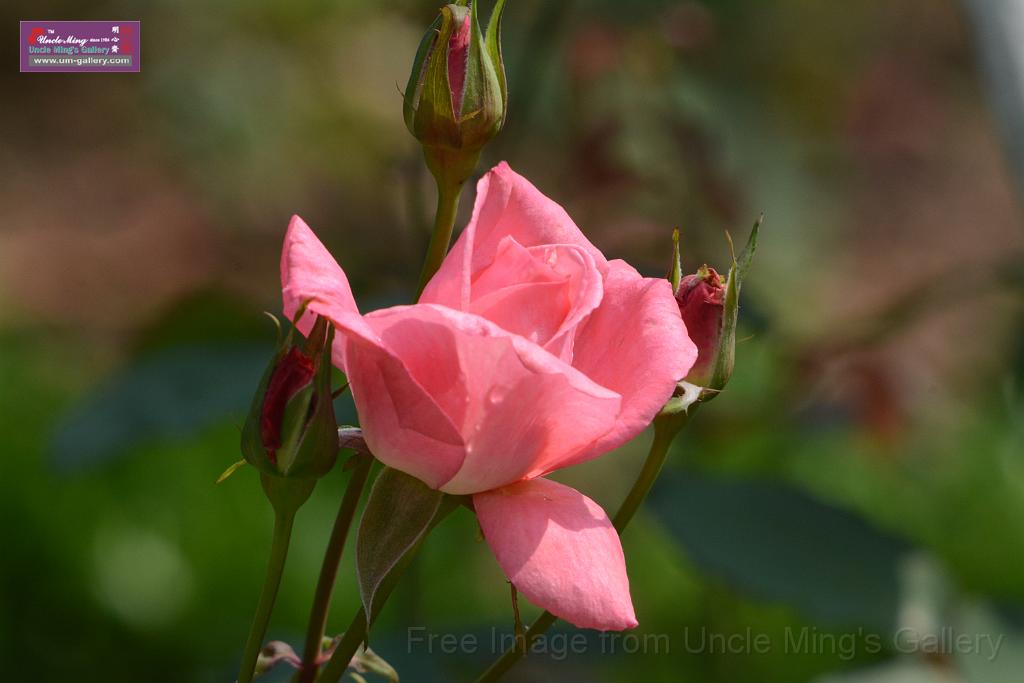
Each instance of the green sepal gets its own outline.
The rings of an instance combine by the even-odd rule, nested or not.
[[[457,30],[460,21],[468,10],[454,5],[448,5],[440,9],[440,26],[436,28],[437,33],[429,53],[422,83],[413,118],[412,134],[426,146],[437,146],[460,147],[460,136],[453,109],[451,91],[447,65],[447,47],[453,31]]]
[[[279,474],[277,466],[270,458],[262,442],[260,427],[260,419],[263,403],[273,372],[287,353],[292,343],[293,333],[292,329],[285,335],[281,335],[281,324],[275,317],[269,316],[278,324],[278,345],[272,358],[262,376],[255,393],[241,435],[241,449],[244,459],[262,473]]]
[[[221,484],[234,474],[240,468],[249,463],[244,459],[237,461],[231,465],[219,476],[215,482],[216,485]]]
[[[658,415],[672,415],[689,412],[690,407],[702,400],[706,400],[705,396],[707,389],[685,381],[680,381],[677,386],[672,398],[667,402]]]
[[[672,236],[673,248],[673,253],[671,265],[668,277],[671,284],[673,294],[677,293],[682,279],[682,269],[680,249],[680,232],[678,228],[673,230]]]
[[[281,422],[281,446],[276,450],[275,461],[271,459],[262,440],[260,422],[266,395],[273,373],[295,344],[295,329],[291,326],[287,334],[279,336],[278,346],[257,387],[241,436],[241,449],[245,460],[263,473],[275,476],[302,477],[321,477],[333,467],[338,452],[337,427],[331,394],[332,362],[331,356],[334,328],[324,317],[318,317],[304,346],[307,355],[318,354],[316,372],[310,385],[304,387],[288,400]],[[297,319],[303,314],[300,309]]]
[[[490,61],[494,68],[498,83],[502,102],[504,106],[500,124],[503,126],[508,109],[508,97],[507,82],[500,37],[501,29],[501,22],[505,5],[505,0],[498,0],[489,19],[485,37],[486,46]]]
[[[752,263],[753,258],[757,248],[759,229],[764,219],[764,214],[761,214],[755,222],[750,233],[746,244],[738,259],[736,275],[739,288],[746,276]]]
[[[457,115],[462,134],[460,147],[471,149],[481,147],[499,131],[503,124],[505,107],[503,90],[488,48],[480,27],[477,1],[470,3],[470,43],[467,53],[466,71],[462,97]]]
[[[319,317],[307,343],[307,353],[319,348],[320,357],[314,378],[315,402],[312,415],[299,424],[303,425],[297,448],[293,452],[293,460],[284,468],[279,455],[278,464],[286,476],[307,477],[322,477],[330,471],[335,463],[339,449],[336,417],[334,411],[331,388],[332,372],[332,352],[334,329],[325,318]],[[301,400],[296,403],[296,410],[305,406],[308,412],[310,401]],[[325,329],[323,338],[319,336],[321,325]],[[287,422],[289,415],[287,410],[283,424]]]
[[[437,39],[441,26],[443,15],[439,13],[421,40],[414,59],[414,64],[403,96],[403,114],[406,125],[410,132],[416,135],[415,116],[425,80],[425,73],[432,51],[436,49],[438,44]]]
[[[735,341],[741,288],[756,251],[759,228],[763,220],[763,214],[754,224],[745,246],[738,259],[733,251],[731,238],[729,241],[732,263],[726,280],[721,332],[710,382],[708,384],[706,396],[701,399],[706,401],[715,397],[725,386],[732,374],[735,356]]]

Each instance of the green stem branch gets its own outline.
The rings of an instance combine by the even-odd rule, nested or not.
[[[308,624],[301,668],[296,679],[298,683],[313,683],[319,667],[318,662],[333,590],[341,558],[357,507],[369,475],[373,461],[371,457],[359,455],[339,508],[325,553],[318,581]]]
[[[656,419],[654,423],[654,438],[647,457],[636,480],[625,499],[612,519],[616,531],[621,535],[636,513],[649,493],[660,473],[668,454],[671,444],[678,433],[685,425],[689,416],[696,409],[692,407],[690,412]]]
[[[420,277],[416,295],[417,302],[427,284],[440,267],[448,251],[453,231],[462,189],[462,183],[453,183],[438,179],[438,200],[433,231]]]
[[[279,588],[287,554],[295,515],[295,510],[289,511],[276,511],[273,533],[273,538],[267,571],[257,608],[244,650],[237,683],[251,683],[255,673],[256,665]]]
[[[635,482],[618,510],[612,519],[614,528],[621,535],[630,522],[648,494],[661,471],[668,454],[671,444],[676,435],[684,426],[696,408],[694,405],[689,412],[660,417],[654,423],[654,438],[647,457]],[[526,631],[523,638],[517,638],[514,646],[506,651],[477,679],[475,683],[495,683],[523,656],[528,652],[533,643],[557,621],[557,617],[545,610]]]

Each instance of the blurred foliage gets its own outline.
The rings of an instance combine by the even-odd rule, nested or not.
[[[587,632],[585,654],[566,653],[553,637],[547,653],[528,656],[509,681],[644,680],[873,683],[1017,681],[1024,657],[1024,311],[1021,294],[1024,243],[1018,199],[1002,150],[1017,150],[1012,113],[1000,108],[1002,136],[994,130],[979,69],[1008,44],[986,42],[985,27],[1016,25],[965,13],[955,0],[867,0],[863,2],[716,0],[524,1],[509,4],[504,27],[511,102],[507,128],[487,151],[485,165],[505,158],[561,204],[604,252],[656,275],[668,268],[671,229],[682,228],[685,268],[725,264],[725,230],[742,233],[761,209],[768,214],[757,262],[745,288],[736,371],[726,393],[700,414],[681,440],[649,506],[624,539],[640,626],[635,653]],[[434,202],[415,143],[403,128],[399,89],[436,4],[419,0],[370,5],[349,0],[196,2],[15,3],[0,7],[7,23],[33,17],[142,19],[144,49],[139,75],[0,74],[0,168],[0,413],[5,443],[0,482],[0,664],[6,681],[231,681],[262,577],[272,519],[253,472],[244,470],[216,488],[212,481],[238,457],[239,428],[274,334],[260,311],[279,312],[278,249],[290,213],[301,213],[344,264],[364,310],[409,300]],[[491,658],[491,639],[513,630],[506,583],[466,510],[458,510],[435,531],[373,630],[373,646],[408,681],[471,680]],[[347,473],[328,475],[302,512],[270,637],[299,644],[331,522]],[[643,458],[643,438],[617,453],[561,474],[610,509],[618,504]],[[902,628],[1005,636],[998,657],[900,652],[891,639]],[[478,652],[447,653],[409,644],[409,626],[479,638]],[[341,629],[359,604],[351,550],[343,561],[329,630]],[[769,652],[722,652],[691,645],[700,633],[770,637]],[[807,631],[827,645],[786,653],[784,638]],[[997,95],[1010,70],[984,74]],[[826,646],[852,633],[852,654]],[[354,421],[351,403],[338,400],[339,421]]]
[[[759,480],[711,480],[692,471],[666,477],[651,504],[656,512],[682,544],[698,568],[739,586],[754,596],[787,602],[823,623],[833,625],[858,624],[889,631],[896,623],[899,604],[898,563],[905,550],[904,544],[869,527],[861,518],[825,505],[789,487]]]

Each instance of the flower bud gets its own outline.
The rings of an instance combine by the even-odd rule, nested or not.
[[[681,279],[675,295],[677,303],[688,333],[698,350],[697,359],[686,378],[688,382],[706,388],[711,386],[716,357],[719,352],[723,323],[725,292],[725,281],[715,270],[705,265],[700,268],[696,274],[687,275]],[[731,374],[732,363],[731,350],[724,350],[730,356],[727,360],[728,368],[727,372]]]
[[[331,348],[334,330],[325,318],[318,317],[309,336],[301,346],[293,342],[294,331],[290,331],[283,340],[262,379],[243,430],[242,449],[245,459],[263,473],[278,476],[306,478],[318,477],[327,473],[333,465],[338,451],[337,429],[331,393]]]
[[[421,42],[404,96],[404,116],[408,129],[423,145],[428,164],[435,176],[445,169],[458,177],[453,179],[460,183],[473,172],[482,147],[501,130],[506,117],[507,87],[500,45],[500,23],[505,0],[499,0],[493,12],[485,35],[481,33],[475,0],[467,8],[465,0],[460,0],[443,7]]]
[[[724,278],[713,268],[704,265],[696,273],[680,278],[675,291],[675,297],[688,333],[698,350],[698,358],[684,381],[703,389],[699,400],[706,401],[712,399],[724,388],[731,376],[734,364],[736,328],[738,319],[740,290],[755,254],[762,217],[757,220],[739,257],[733,256],[728,276]],[[678,261],[678,238],[675,234],[674,265],[668,278],[675,284],[679,272]],[[731,238],[728,243],[732,251]]]

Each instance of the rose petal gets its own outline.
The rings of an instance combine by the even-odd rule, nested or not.
[[[646,428],[671,396],[678,381],[684,378],[697,357],[697,349],[688,336],[668,281],[661,278],[643,278],[627,263],[616,259],[610,262],[604,285],[604,298],[577,335],[572,365],[596,382],[623,396],[622,409],[613,427],[589,448],[558,464],[563,467],[594,458],[627,442]]]
[[[338,330],[334,345],[334,362],[346,371],[368,447],[382,462],[415,476],[435,488],[451,478],[461,466],[464,458],[464,447],[459,433],[445,414],[410,374],[400,360],[384,348],[375,332],[358,312],[345,273],[306,224],[297,216],[292,219],[286,236],[281,265],[285,313],[292,317],[304,302],[309,302],[307,310],[328,317]],[[298,323],[299,329],[307,334],[313,323],[313,316],[306,314]]]
[[[422,304],[376,311],[365,317],[389,352],[395,356],[458,429],[466,450],[465,460],[456,475],[439,488],[454,494],[473,493],[515,482],[530,472],[549,468],[597,440],[615,423],[621,401],[618,395],[602,387],[536,345],[480,317],[439,306]],[[397,404],[398,412],[409,412],[414,409]]]
[[[302,333],[308,335],[314,323],[314,314],[319,314],[338,324],[343,324],[354,333],[371,340],[376,337],[361,318],[345,273],[306,223],[297,215],[292,217],[285,237],[281,260],[282,295],[285,314],[292,320],[303,303],[309,302],[305,313],[296,325]],[[346,340],[340,337],[335,339],[333,356],[335,364],[344,369],[343,351]]]
[[[637,624],[631,600],[623,552],[618,536],[607,516],[598,504],[572,488],[544,479],[537,479],[474,495],[473,502],[484,537],[509,580],[530,602],[579,627],[612,630],[633,629]]]
[[[476,200],[471,220],[420,297],[420,303],[437,303],[461,310],[469,310],[471,281],[474,274],[494,261],[496,251],[503,238],[511,236],[522,246],[575,245],[586,251],[602,273],[606,268],[606,259],[586,238],[560,205],[545,196],[528,181],[502,162],[484,176],[478,183]]]
[[[438,488],[458,471],[465,459],[465,448],[458,430],[429,394],[419,384],[402,362],[385,348],[369,342],[343,328],[338,328],[349,339],[345,348],[347,375],[366,443],[372,453],[383,463],[414,476],[433,488]]]
[[[571,245],[547,245],[525,248],[511,237],[505,237],[499,245],[494,261],[473,276],[469,311],[491,320],[503,328],[535,342],[565,360],[570,362],[576,328],[599,305],[603,292],[602,277],[589,253],[579,247]]]

